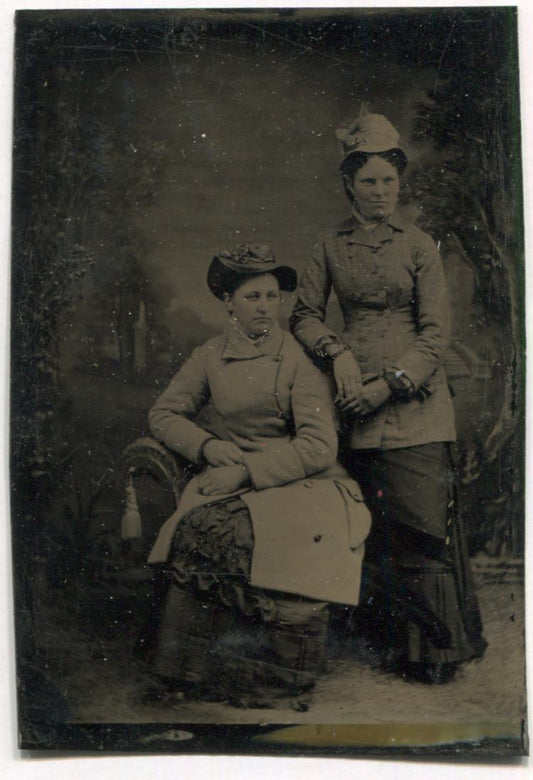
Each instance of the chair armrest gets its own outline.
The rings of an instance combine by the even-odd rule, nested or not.
[[[152,437],[142,437],[127,445],[123,452],[123,461],[127,468],[128,474],[134,478],[144,475],[148,475],[155,479],[162,486],[172,491],[176,505],[187,482],[200,470],[198,466],[173,452],[163,444]]]
[[[129,546],[134,548],[135,554],[139,560],[145,559],[163,523],[176,509],[185,485],[200,470],[199,466],[179,456],[152,437],[143,437],[134,441],[124,449],[122,456],[126,469],[125,480],[134,490],[126,500],[123,524],[127,516],[131,517],[137,515],[137,520],[140,524],[140,537],[135,529],[133,537],[122,537],[129,540]]]

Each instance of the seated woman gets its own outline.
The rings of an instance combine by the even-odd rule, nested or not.
[[[334,411],[328,381],[304,353],[292,336],[279,327],[280,290],[294,291],[297,281],[294,269],[277,265],[270,249],[264,245],[242,245],[213,259],[206,278],[211,292],[225,304],[231,320],[227,331],[196,349],[148,414],[152,433],[178,454],[205,466],[203,472],[188,483],[175,514],[163,526],[148,561],[164,564],[169,583],[159,624],[153,662],[155,670],[180,697],[184,695],[229,701],[240,706],[268,706],[281,696],[296,696],[312,688],[323,663],[329,603],[358,604],[363,544],[371,522],[357,485],[336,462],[337,440]],[[226,429],[222,439],[193,422],[198,412],[210,399]]]

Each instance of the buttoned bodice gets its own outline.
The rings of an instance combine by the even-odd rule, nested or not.
[[[431,394],[425,401],[414,399],[410,402],[390,402],[375,413],[355,422],[352,431],[352,446],[357,448],[410,446],[435,441],[453,440],[455,436],[453,409],[442,364],[449,339],[449,318],[446,288],[439,254],[430,236],[394,214],[371,231],[366,230],[353,218],[327,233],[318,245],[304,272],[291,322],[294,334],[308,349],[313,349],[326,336],[335,335],[325,322],[328,299],[333,288],[336,294],[344,317],[344,330],[339,336],[352,350],[364,378],[379,374],[384,368],[393,366],[404,371],[417,388],[425,384]]]

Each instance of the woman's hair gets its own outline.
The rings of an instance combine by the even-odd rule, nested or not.
[[[380,152],[371,153],[359,152],[353,152],[346,157],[341,164],[340,169],[343,179],[345,192],[349,200],[353,203],[354,197],[349,188],[357,171],[363,168],[372,157],[380,157],[393,166],[401,177],[407,165],[407,158],[402,149],[398,148]]]
[[[250,275],[237,272],[230,269],[224,269],[224,273],[221,277],[220,287],[222,292],[232,296],[239,287],[251,278]]]
[[[341,164],[340,169],[342,174],[347,176],[352,179],[356,172],[362,168],[371,158],[376,156],[380,157],[395,167],[399,175],[402,175],[407,165],[407,159],[405,153],[400,148],[396,148],[382,152],[374,152],[370,153],[364,152],[353,152],[346,157]]]
[[[226,293],[231,296],[232,296],[239,287],[253,278],[263,274],[250,274],[242,273],[229,269],[225,269],[224,274],[221,280],[221,287],[222,293]],[[277,275],[271,273],[271,275],[277,278]]]

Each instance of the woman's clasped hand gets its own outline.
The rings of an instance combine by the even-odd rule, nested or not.
[[[360,417],[371,414],[375,411],[390,398],[391,393],[389,387],[383,379],[378,378],[361,386],[351,396],[340,398],[337,396],[336,402],[339,409],[345,416]]]
[[[246,468],[243,463],[242,465],[238,465],[220,466],[209,468],[202,474],[198,478],[198,490],[203,495],[229,494],[240,489],[245,483],[249,481],[249,476]]]
[[[357,417],[371,414],[389,399],[391,394],[389,387],[383,379],[379,378],[363,384],[361,378],[361,373],[351,351],[346,351],[336,357],[333,363],[333,371],[337,389],[335,402],[340,412],[345,416]]]
[[[233,442],[211,438],[203,445],[202,453],[209,466],[197,479],[199,492],[203,495],[213,495],[230,493],[237,490],[249,481],[249,474],[243,462],[243,451]]]
[[[233,442],[212,438],[203,445],[202,454],[209,465],[214,467],[229,466],[243,463],[243,451]]]

